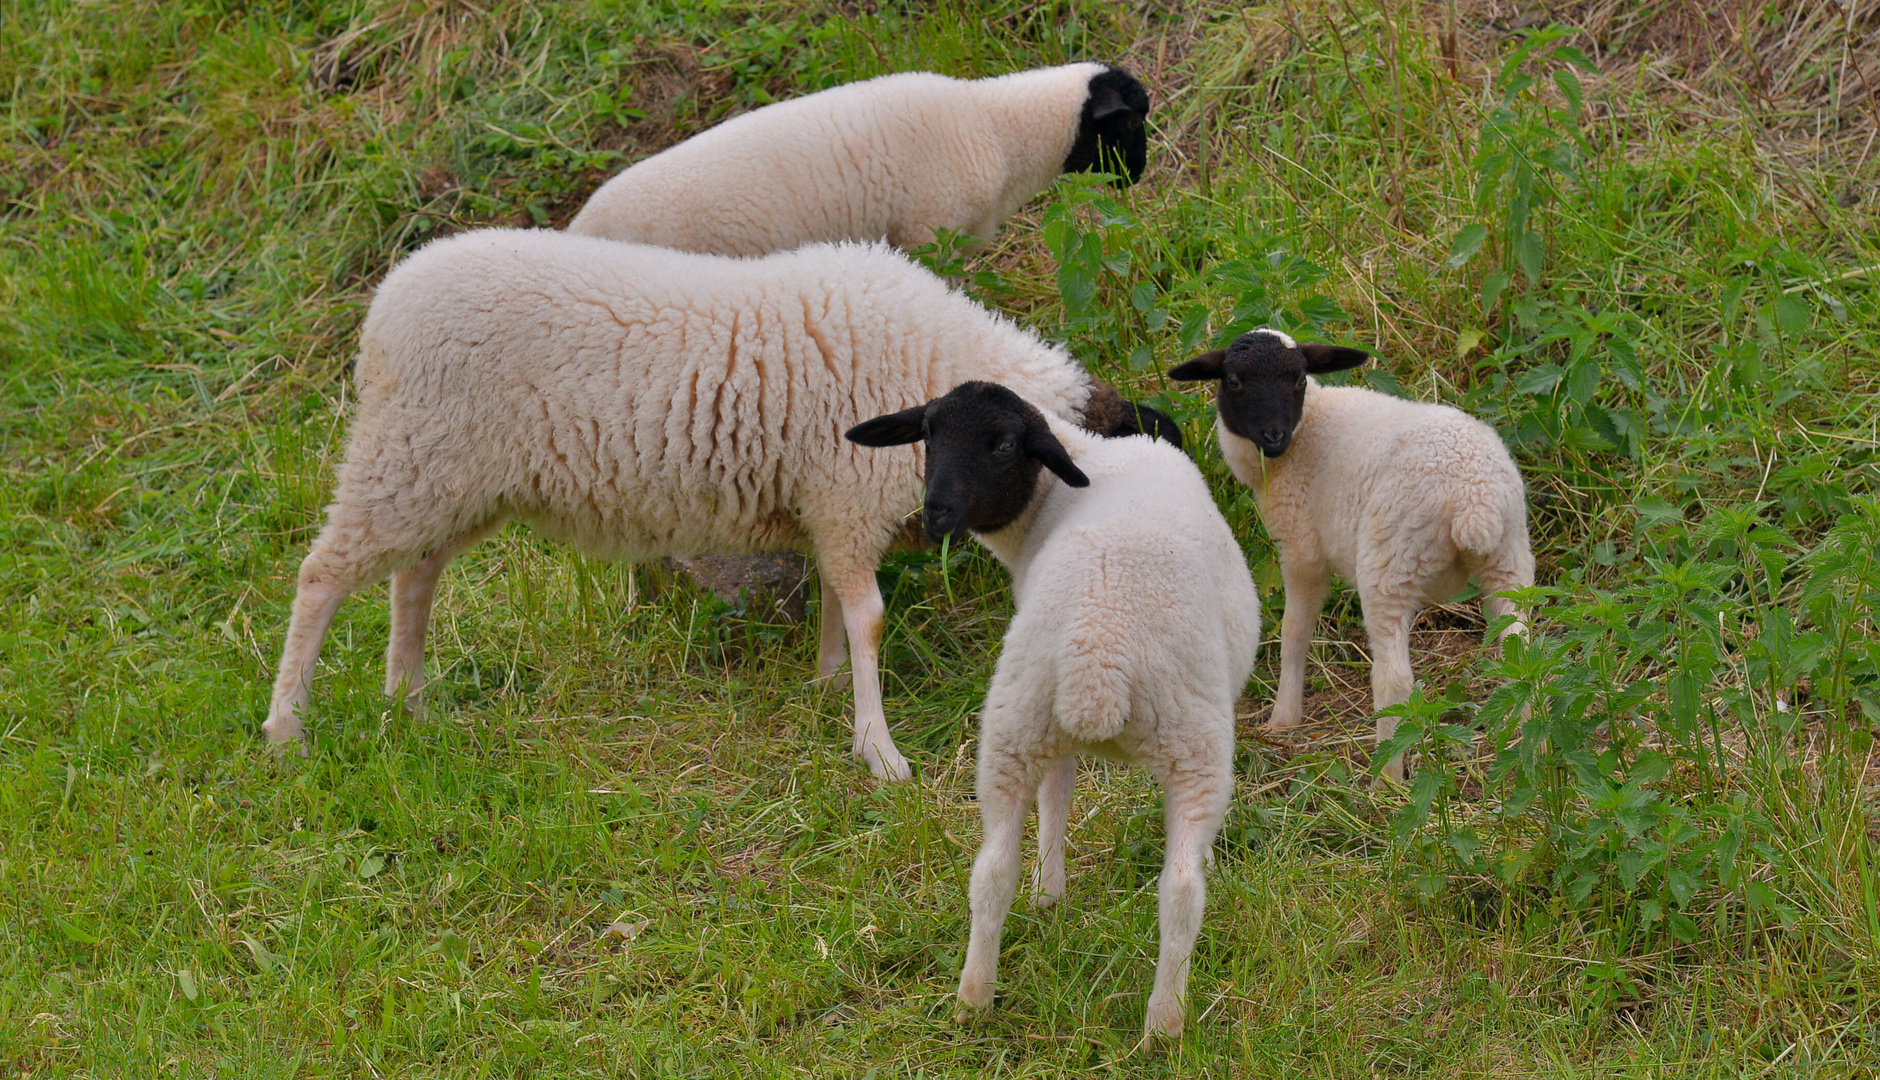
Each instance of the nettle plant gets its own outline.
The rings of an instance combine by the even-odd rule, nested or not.
[[[1137,382],[1163,361],[1187,357],[1210,340],[1222,343],[1259,326],[1271,326],[1301,337],[1323,337],[1328,324],[1348,318],[1333,299],[1316,290],[1328,271],[1287,250],[1278,239],[1238,224],[1200,219],[1196,206],[1179,205],[1168,210],[1177,220],[1151,228],[1097,175],[1065,175],[1043,219],[1043,236],[1058,265],[1056,282],[1062,305],[1055,333],[1090,369]],[[1211,413],[1211,404],[1198,395],[1157,394],[1143,401],[1188,420]]]
[[[1699,918],[1794,922],[1800,913],[1783,883],[1800,872],[1791,849],[1776,844],[1760,776],[1813,769],[1821,797],[1858,786],[1847,773],[1865,759],[1880,715],[1880,645],[1871,606],[1880,592],[1880,498],[1855,496],[1849,513],[1808,551],[1770,523],[1770,502],[1720,506],[1699,523],[1661,522],[1642,537],[1642,571],[1612,589],[1589,586],[1575,569],[1559,587],[1526,589],[1521,602],[1537,611],[1531,641],[1510,637],[1505,655],[1484,664],[1480,673],[1497,685],[1480,704],[1470,704],[1463,687],[1418,694],[1395,710],[1403,723],[1376,759],[1420,748],[1422,764],[1396,822],[1418,890],[1434,897],[1454,878],[1551,891],[1575,909],[1592,905],[1649,934],[1663,931],[1679,943],[1699,940]]]

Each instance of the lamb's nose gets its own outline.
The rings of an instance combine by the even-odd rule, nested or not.
[[[960,515],[957,509],[943,502],[930,500],[925,503],[923,511],[923,521],[924,529],[930,539],[937,541],[941,538],[956,531],[958,519]]]

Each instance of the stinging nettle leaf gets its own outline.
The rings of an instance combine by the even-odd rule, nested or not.
[[[1462,228],[1453,239],[1445,265],[1451,269],[1457,269],[1466,264],[1481,248],[1487,236],[1487,228],[1479,223],[1468,225]]]

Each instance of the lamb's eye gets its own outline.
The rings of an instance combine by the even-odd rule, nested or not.
[[[1012,453],[1016,450],[1016,439],[1008,437],[999,442],[995,449],[995,453],[999,455],[1008,455]]]
[[[1303,390],[1307,384],[1307,376],[1301,373],[1296,382],[1296,389]]]
[[[1230,375],[1224,378],[1224,384],[1228,390],[1240,390],[1242,383],[1238,376]]]

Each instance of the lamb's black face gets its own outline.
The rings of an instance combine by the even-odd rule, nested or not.
[[[962,540],[967,532],[993,533],[1014,521],[1033,497],[1041,467],[1048,467],[1073,487],[1087,486],[1089,480],[1073,464],[1037,409],[1000,384],[969,381],[925,405],[870,420],[847,431],[846,438],[863,445],[887,446],[926,441],[926,497],[923,509],[923,526],[928,538],[937,542],[947,535]]]
[[[1308,376],[1358,366],[1370,357],[1362,350],[1313,344],[1297,345],[1288,337],[1272,330],[1257,330],[1241,335],[1225,350],[1214,350],[1168,371],[1171,380],[1219,379],[1217,406],[1223,426],[1233,434],[1253,442],[1268,459],[1280,457],[1290,445],[1303,408]]]
[[[1150,106],[1149,95],[1140,82],[1120,68],[1109,67],[1091,79],[1088,96],[1083,106],[1077,138],[1062,167],[1063,172],[1102,171],[1118,174],[1117,186],[1127,186],[1139,180],[1146,165],[1147,123]]]

